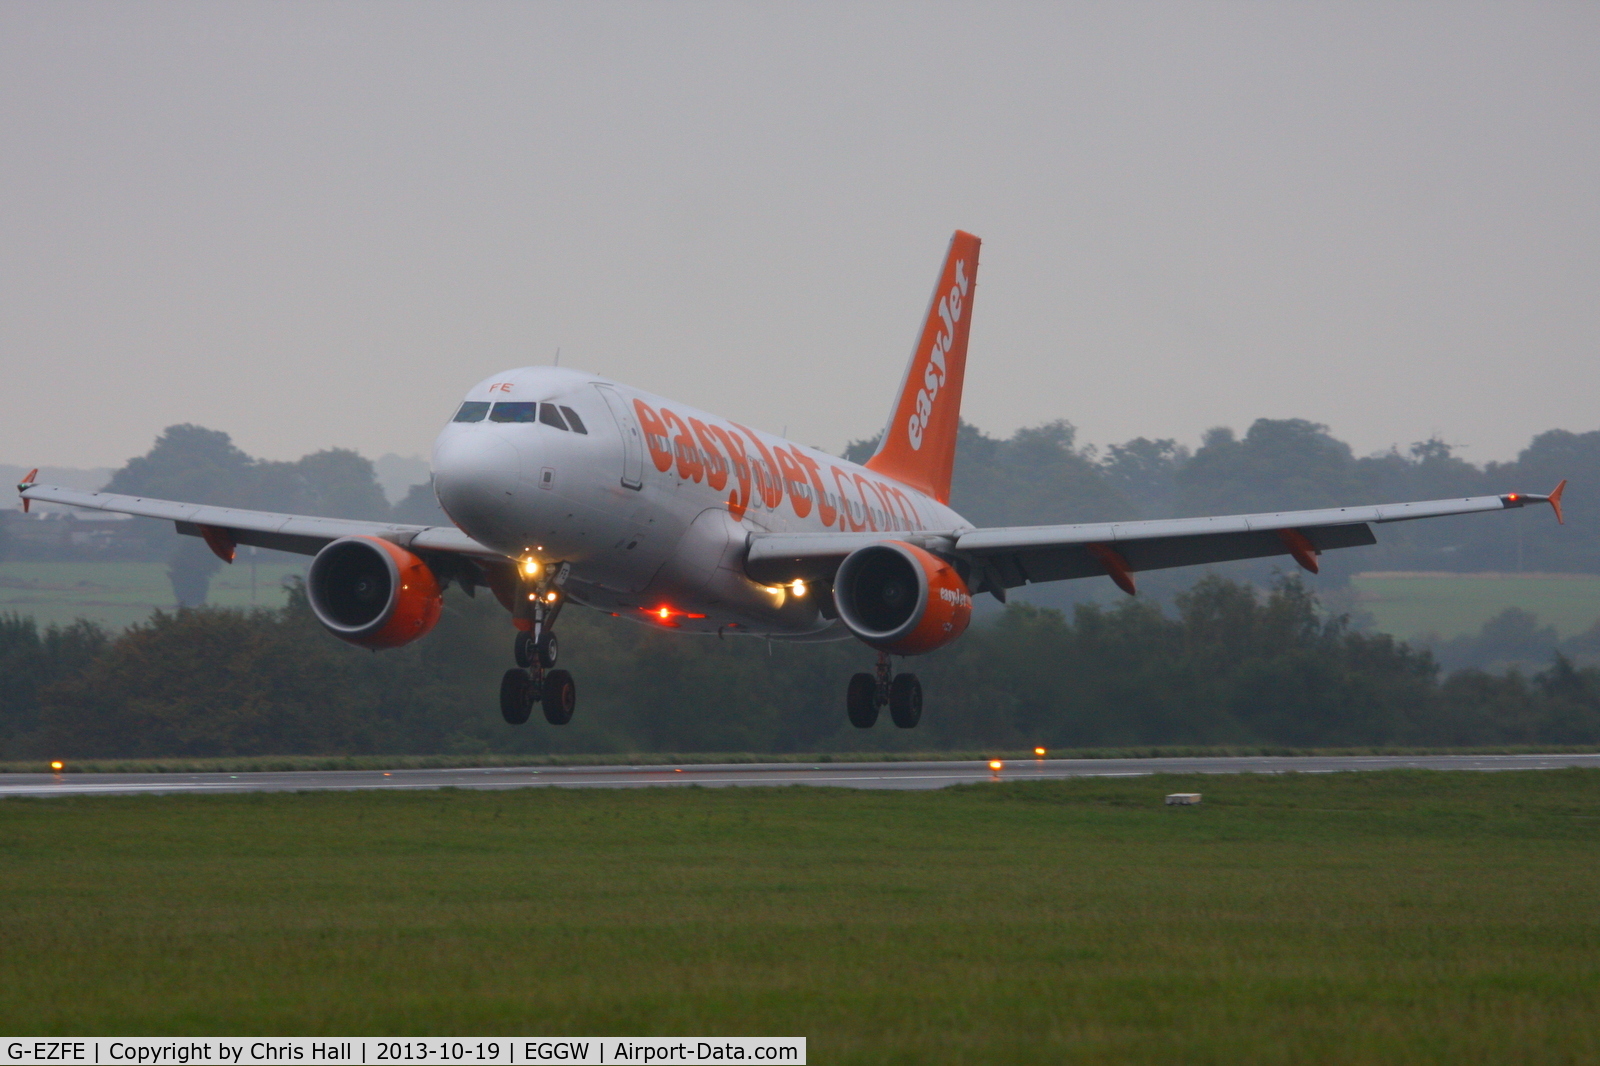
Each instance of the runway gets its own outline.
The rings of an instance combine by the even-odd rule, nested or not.
[[[1093,777],[1141,776],[1160,773],[1311,773],[1403,769],[1491,771],[1600,767],[1600,753],[1584,754],[1151,758],[1147,759],[1030,759],[1005,762],[998,771],[981,761],[723,764],[633,766],[535,767],[237,773],[118,773],[0,774],[0,796],[34,796],[268,792],[339,790],[410,790],[452,787],[483,790],[534,787],[595,788],[777,786],[796,785],[869,789],[935,789],[965,783]]]

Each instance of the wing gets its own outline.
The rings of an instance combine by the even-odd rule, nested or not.
[[[888,539],[902,540],[967,563],[973,591],[989,591],[1004,600],[1004,590],[1028,583],[1107,575],[1130,594],[1134,589],[1132,574],[1141,571],[1289,554],[1312,573],[1318,569],[1317,556],[1325,550],[1374,544],[1374,524],[1519,508],[1531,503],[1551,503],[1560,521],[1565,480],[1548,495],[1519,494],[1304,511],[1113,523],[973,529],[936,533],[860,533],[752,534],[745,568],[754,580],[772,584],[794,579],[829,580],[841,559],[860,546]]]
[[[25,482],[17,487],[26,507],[29,502],[45,502],[173,521],[179,534],[201,537],[218,556],[231,563],[238,544],[313,556],[329,543],[346,536],[370,536],[387,540],[427,558],[441,580],[456,579],[470,592],[479,584],[495,587],[501,572],[515,564],[505,556],[476,541],[458,529],[327,518],[209,506],[142,497],[67,489]]]

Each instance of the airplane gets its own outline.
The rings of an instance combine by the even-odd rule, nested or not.
[[[18,487],[24,510],[35,500],[167,520],[230,563],[240,544],[313,556],[305,582],[310,606],[320,623],[343,641],[377,651],[421,639],[439,622],[446,587],[490,590],[512,616],[514,665],[502,677],[499,705],[507,723],[525,724],[537,703],[552,726],[570,722],[576,705],[576,682],[558,663],[557,620],[569,603],[677,632],[799,641],[855,638],[877,653],[875,669],[851,676],[844,703],[853,726],[871,729],[884,707],[897,728],[918,725],[924,696],[915,673],[894,671],[894,659],[929,653],[958,639],[971,623],[973,596],[988,593],[1004,603],[1008,589],[1039,582],[1105,576],[1130,595],[1141,571],[1283,555],[1315,574],[1324,551],[1375,544],[1373,525],[1549,503],[1561,522],[1564,480],[1550,492],[1260,514],[1003,528],[978,528],[948,506],[981,241],[955,232],[875,454],[860,465],[594,374],[550,366],[509,369],[474,385],[439,434],[431,455],[434,490],[452,527],[428,527],[243,510],[39,485],[32,471]]]

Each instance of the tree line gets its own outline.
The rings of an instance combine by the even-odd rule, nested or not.
[[[807,752],[1217,745],[1471,745],[1600,743],[1600,672],[1557,655],[1545,670],[1442,674],[1433,656],[1383,634],[1363,633],[1319,609],[1315,595],[1298,577],[1277,579],[1268,590],[1211,575],[1176,596],[1170,608],[1146,598],[1075,606],[1070,614],[1017,602],[945,650],[902,664],[921,675],[929,707],[918,730],[854,730],[845,720],[842,694],[849,673],[869,668],[872,654],[853,641],[814,645],[684,636],[589,612],[569,611],[562,619],[564,660],[579,680],[580,710],[570,727],[506,726],[499,718],[495,690],[509,658],[510,630],[497,603],[450,591],[443,621],[431,636],[405,648],[373,655],[342,645],[315,622],[299,587],[279,609],[181,608],[112,636],[87,622],[39,630],[30,618],[0,617],[0,759],[291,754],[706,751]]]

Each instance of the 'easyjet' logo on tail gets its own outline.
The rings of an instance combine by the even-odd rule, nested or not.
[[[913,449],[921,449],[924,432],[932,413],[934,402],[947,376],[946,357],[954,341],[956,324],[961,320],[966,296],[970,285],[964,259],[955,263],[955,284],[938,300],[937,313],[945,329],[935,337],[930,353],[921,390],[917,395],[915,408],[908,419],[907,430],[909,441]]]

